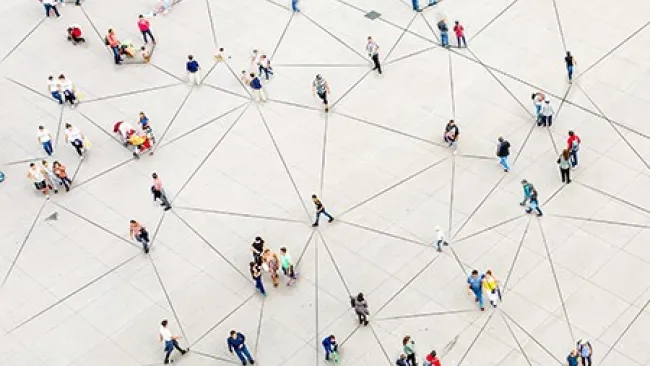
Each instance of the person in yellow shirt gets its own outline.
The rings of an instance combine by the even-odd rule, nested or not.
[[[488,294],[488,298],[492,306],[495,308],[497,307],[497,300],[500,300],[501,296],[500,295],[499,280],[493,275],[491,270],[487,270],[484,276],[483,285],[484,291]]]

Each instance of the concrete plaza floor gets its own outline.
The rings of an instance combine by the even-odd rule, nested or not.
[[[392,365],[401,351],[401,338],[408,333],[415,339],[420,357],[436,348],[445,366],[561,365],[577,339],[588,338],[594,347],[594,365],[650,365],[650,258],[650,126],[644,113],[650,109],[650,2],[626,0],[447,0],[416,14],[406,0],[303,0],[301,14],[292,14],[289,0],[181,0],[169,14],[152,18],[152,30],[158,41],[151,64],[115,65],[101,39],[111,26],[119,37],[141,43],[136,17],[156,4],[146,0],[85,1],[82,7],[60,6],[61,19],[45,19],[39,2],[10,0],[0,3],[0,112],[0,163],[6,177],[0,188],[0,365],[13,366],[161,365],[163,349],[157,338],[159,323],[164,318],[193,352],[174,356],[177,364],[198,366],[237,363],[224,343],[230,328],[244,333],[259,365],[324,365],[320,340],[333,332],[342,344],[343,365]],[[252,239],[259,234],[274,251],[285,245],[299,263],[300,280],[295,286],[273,289],[267,276],[268,299],[256,293],[247,270]],[[44,158],[35,133],[41,124],[57,135],[56,156],[74,175],[74,188],[45,200],[25,177],[28,162]],[[113,138],[111,125],[120,119],[135,123],[139,111],[147,112],[159,141],[155,154],[136,160]],[[473,269],[492,270],[501,281],[504,296],[499,308],[479,312],[466,290],[466,276]],[[238,79],[255,47],[271,57],[276,75],[264,86],[270,101],[258,105]],[[571,128],[583,139],[579,163],[570,185],[562,185],[555,160]],[[64,72],[85,97],[77,108],[61,107],[46,94],[46,77]],[[440,49],[435,24],[442,17],[464,23],[470,48]],[[550,97],[557,113],[551,130],[533,124],[531,94],[541,89]],[[94,144],[83,163],[63,140],[61,125],[68,122],[79,127]],[[523,177],[537,186],[545,217],[527,216],[519,205]],[[175,207],[166,213],[150,200],[150,174],[159,172]],[[322,74],[331,86],[332,111],[327,115],[309,90],[315,74]],[[154,238],[148,256],[128,236],[128,221],[133,218],[145,224]],[[371,326],[358,328],[348,297],[361,291],[368,296]],[[312,193],[319,194],[337,221],[312,229]],[[453,117],[461,129],[460,147],[456,156],[440,141],[444,125]],[[513,169],[504,174],[494,155],[498,135],[511,141]],[[184,70],[186,56],[192,53],[203,67],[204,84],[188,87]],[[385,73],[372,72],[363,46],[371,34],[379,45]],[[80,24],[88,43],[74,47],[64,39],[66,27],[72,23]],[[572,51],[578,63],[575,83],[567,84],[563,58],[566,48]],[[437,225],[447,232],[451,246],[438,254],[432,246]],[[232,58],[216,64],[212,57],[219,46]],[[382,15],[374,21],[363,16],[372,9]]]

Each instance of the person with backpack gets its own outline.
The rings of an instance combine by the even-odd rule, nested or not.
[[[577,341],[577,349],[580,356],[582,362],[582,366],[592,366],[592,356],[593,350],[592,346],[588,340],[584,339]]]
[[[437,356],[437,351],[433,350],[426,356],[425,360],[426,366],[442,366],[440,360]]]
[[[578,164],[578,155],[579,147],[581,143],[581,139],[576,135],[573,130],[568,131],[568,136],[567,143],[570,154],[571,164],[573,168],[576,168]]]
[[[351,305],[353,309],[354,307],[355,312],[358,317],[360,326],[362,324],[366,327],[369,323],[367,317],[369,314],[368,305],[363,293],[360,292],[356,297],[351,297]]]
[[[130,238],[135,240],[142,244],[145,255],[149,253],[149,235],[147,230],[139,223],[135,220],[133,218],[130,222]]]
[[[508,159],[510,153],[509,148],[510,150],[510,143],[502,137],[499,137],[498,140],[497,150],[496,154],[500,161],[500,163],[503,168],[505,172],[509,172],[510,166],[509,168]]]
[[[105,44],[106,45],[110,47],[112,51],[114,56],[114,60],[115,64],[121,64],[122,60],[120,54],[120,42],[117,38],[113,30],[114,29],[108,29],[108,32],[104,40]]]
[[[448,34],[449,29],[446,23],[446,21],[443,17],[437,24],[437,26],[440,32],[441,46],[444,47],[449,47]]]
[[[479,306],[481,311],[485,310],[484,306],[483,297],[483,283],[484,275],[479,275],[478,270],[474,269],[471,274],[467,279],[468,287],[468,294],[471,295],[473,294],[475,298],[475,302],[477,302]]]
[[[330,361],[330,355],[332,355],[335,362],[338,357],[338,345],[336,339],[334,335],[330,335],[323,339],[321,343],[325,351],[325,359],[326,361]]]
[[[526,213],[532,213],[530,212],[535,211],[537,212],[537,216],[541,217],[543,214],[540,207],[539,206],[538,197],[538,193],[536,189],[531,185],[530,184],[531,189],[530,190],[530,202],[529,206],[526,210]]]

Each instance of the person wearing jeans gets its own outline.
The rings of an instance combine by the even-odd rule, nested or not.
[[[510,168],[508,162],[510,143],[502,137],[498,137],[497,154],[498,158],[499,156],[500,163],[503,168],[505,172],[508,172]]]
[[[188,73],[188,79],[190,84],[200,85],[201,80],[200,75],[200,66],[198,62],[196,61],[192,55],[188,55],[188,60],[186,63],[186,70]]]
[[[325,209],[323,204],[322,203],[318,198],[316,195],[312,195],[312,200],[316,208],[316,213],[315,222],[311,226],[315,227],[319,226],[319,219],[321,214],[325,215],[329,220],[327,221],[331,223],[334,219],[334,217],[329,214]]]
[[[449,30],[447,25],[445,19],[441,19],[438,23],[437,26],[440,32],[441,45],[444,47],[449,47],[448,34],[448,30]]]
[[[110,47],[113,53],[114,59],[115,64],[121,64],[122,60],[120,54],[120,43],[118,39],[116,37],[113,30],[109,29],[107,35],[105,39],[106,44]]]
[[[44,7],[46,13],[46,17],[50,17],[50,11],[53,10],[57,18],[61,16],[60,15],[57,8],[56,7],[56,2],[52,0],[41,0]]]
[[[581,139],[576,135],[574,131],[570,130],[568,133],[568,138],[567,142],[568,148],[570,152],[570,158],[573,169],[578,165],[578,154],[579,146],[581,143]]]
[[[146,19],[145,19],[143,15],[139,15],[138,25],[139,29],[142,33],[145,44],[148,43],[148,36],[149,36],[154,44],[156,43],[155,39],[150,29],[150,22]]]
[[[292,11],[295,12],[300,12],[300,9],[298,7],[298,0],[291,0],[292,7]]]
[[[483,276],[479,276],[479,272],[477,270],[473,270],[471,274],[467,279],[468,287],[468,291],[471,296],[472,293],[475,297],[475,300],[478,304],[482,312],[485,310],[483,300]]]
[[[37,136],[38,140],[49,157],[53,154],[52,140],[53,138],[50,132],[42,126],[37,127],[39,130]]]
[[[135,220],[130,220],[130,235],[131,239],[135,239],[137,241],[142,244],[145,254],[149,254],[149,238],[148,233],[144,227],[139,223]]]
[[[83,161],[84,156],[83,155],[83,143],[85,136],[75,127],[68,123],[64,126],[66,127],[65,134],[65,141],[70,143],[75,149],[77,153]]]
[[[230,353],[235,353],[238,357],[242,363],[242,365],[247,365],[247,359],[250,364],[254,364],[255,362],[249,352],[245,343],[245,336],[241,333],[231,329],[230,335],[227,339],[228,348]]]

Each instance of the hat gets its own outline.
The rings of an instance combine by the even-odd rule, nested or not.
[[[582,345],[585,345],[589,342],[585,339],[584,339],[580,341],[581,346]]]

